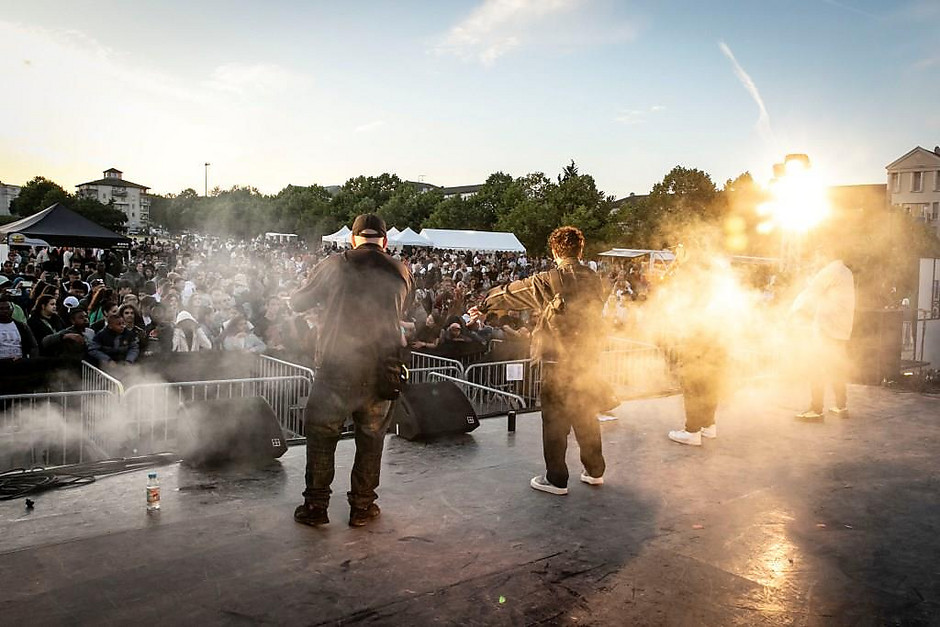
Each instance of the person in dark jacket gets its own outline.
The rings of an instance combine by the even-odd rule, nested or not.
[[[71,325],[53,334],[48,335],[41,341],[41,353],[48,357],[61,357],[81,360],[94,337],[95,333],[88,325],[88,315],[86,311],[78,306],[69,310],[69,319]]]
[[[601,314],[605,298],[601,280],[594,271],[580,263],[584,242],[583,234],[576,227],[562,226],[551,232],[548,243],[558,267],[490,290],[480,305],[470,310],[471,319],[479,319],[491,311],[535,310],[540,313],[539,326],[533,334],[534,357],[542,359],[542,413],[543,451],[547,473],[532,478],[529,485],[534,489],[558,495],[566,495],[569,475],[565,459],[568,433],[573,429],[579,446],[583,469],[580,480],[594,486],[603,484],[605,464],[597,415],[606,400],[598,365],[601,348]]]
[[[57,308],[56,299],[53,294],[44,294],[37,299],[30,316],[28,320],[28,325],[37,343],[41,345],[43,339],[47,336],[56,333],[62,329],[64,325],[57,314]]]
[[[349,522],[350,526],[362,526],[379,515],[381,509],[375,503],[385,436],[390,419],[390,400],[380,387],[380,367],[401,350],[403,344],[400,321],[413,289],[412,276],[406,267],[384,251],[387,242],[385,222],[375,214],[362,214],[354,221],[351,236],[352,250],[326,258],[315,267],[306,283],[291,296],[290,307],[298,313],[322,305],[321,326],[315,359],[316,379],[304,413],[307,439],[307,464],[305,478],[304,502],[294,513],[295,520],[303,524],[317,525],[329,522],[327,511],[334,471],[334,454],[344,420],[351,415],[355,426],[356,453],[351,476],[351,489],[347,496],[351,508]]]
[[[116,363],[120,364],[124,363],[131,364],[135,363],[139,355],[139,345],[137,336],[133,330],[126,328],[124,318],[118,314],[108,316],[106,327],[95,335],[88,347],[88,355],[97,362],[99,366],[106,367]]]

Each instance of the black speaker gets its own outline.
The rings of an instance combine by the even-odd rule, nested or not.
[[[271,405],[261,396],[191,402],[185,406],[180,426],[178,441],[179,452],[186,463],[198,466],[214,466],[233,462],[257,464],[281,457],[287,450],[285,438]]]
[[[479,420],[473,407],[459,387],[451,381],[409,384],[395,404],[393,425],[397,428],[397,434],[409,440],[428,438],[443,435],[470,432],[479,426]]]
[[[884,380],[897,380],[901,370],[900,361],[902,345],[902,332],[903,312],[899,310],[857,310],[852,336],[848,348],[849,355],[854,367],[852,382],[871,385],[879,385]]]

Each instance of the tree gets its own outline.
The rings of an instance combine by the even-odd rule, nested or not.
[[[124,212],[114,207],[113,202],[108,204],[104,204],[92,198],[81,198],[77,197],[72,199],[72,209],[77,213],[103,227],[116,232],[123,232],[127,218]]]
[[[558,177],[558,185],[552,188],[548,196],[552,214],[557,216],[558,225],[572,225],[578,227],[584,234],[587,241],[595,243],[606,236],[605,230],[610,220],[613,199],[607,197],[597,189],[594,179],[589,175],[581,175],[573,159]]]
[[[552,212],[548,199],[554,188],[552,181],[543,173],[539,172],[520,177],[514,181],[511,189],[507,190],[507,195],[515,201],[499,219],[497,223],[497,229],[514,233],[531,254],[541,254],[546,251],[548,234],[559,225],[560,217]]]
[[[41,176],[36,176],[22,187],[19,196],[11,202],[10,209],[12,214],[25,217],[41,211],[58,202],[68,206],[72,205],[69,193],[58,184]]]
[[[427,220],[436,207],[443,199],[442,193],[439,189],[421,190],[414,184],[406,182],[399,185],[387,202],[382,205],[377,212],[386,222],[389,227],[396,226],[401,228],[410,227],[416,230],[420,229],[422,224]]]
[[[675,234],[697,221],[714,222],[721,214],[721,200],[716,186],[709,175],[701,170],[677,166],[666,175],[662,181],[654,185],[649,196],[642,204],[640,217],[646,222],[646,227],[652,227],[653,245],[657,247],[674,244]]]
[[[37,176],[23,186],[19,196],[11,203],[11,213],[23,217],[32,215],[51,206],[56,203],[60,203],[70,209],[105,228],[116,231],[123,231],[127,216],[121,211],[114,208],[113,203],[105,204],[101,203],[95,199],[82,197],[70,194],[58,184],[41,176]]]

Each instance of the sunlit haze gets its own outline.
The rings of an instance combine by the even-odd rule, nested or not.
[[[0,108],[0,181],[20,185],[40,174],[70,189],[114,166],[158,194],[203,188],[204,163],[209,162],[209,186],[251,185],[272,194],[289,184],[339,184],[358,174],[397,173],[401,178],[445,185],[481,183],[494,170],[517,176],[540,170],[553,176],[572,159],[610,195],[644,194],[676,164],[706,170],[719,185],[746,170],[765,182],[785,153],[806,153],[827,175],[826,184],[883,183],[886,165],[915,146],[940,144],[940,61],[935,34],[940,31],[940,3],[933,1],[822,0],[785,3],[616,2],[612,0],[502,0],[435,2],[168,2],[6,2],[0,17],[0,71],[4,85]]]

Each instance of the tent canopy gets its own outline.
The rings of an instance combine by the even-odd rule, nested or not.
[[[625,249],[616,248],[600,253],[598,256],[628,258],[635,258],[650,255],[651,260],[666,261],[673,261],[675,258],[674,252],[667,250],[631,249]]]
[[[393,240],[396,236],[400,234],[402,232],[394,226],[388,229],[386,235],[389,241]]]
[[[420,235],[430,241],[430,245],[436,248],[445,249],[501,252],[505,251],[516,252],[525,252],[525,248],[514,234],[509,232],[496,232],[461,230],[435,229],[423,229]]]
[[[348,243],[351,230],[345,224],[341,229],[334,233],[329,235],[322,236],[321,240],[325,242],[342,244],[344,243]]]
[[[389,236],[389,246],[422,246],[426,247],[431,246],[431,242],[411,229],[409,226],[406,229],[398,234],[394,237]]]
[[[28,245],[39,240],[41,245],[107,248],[129,245],[130,239],[103,227],[74,212],[59,202],[37,213],[17,221],[0,226],[0,238],[12,245]]]

